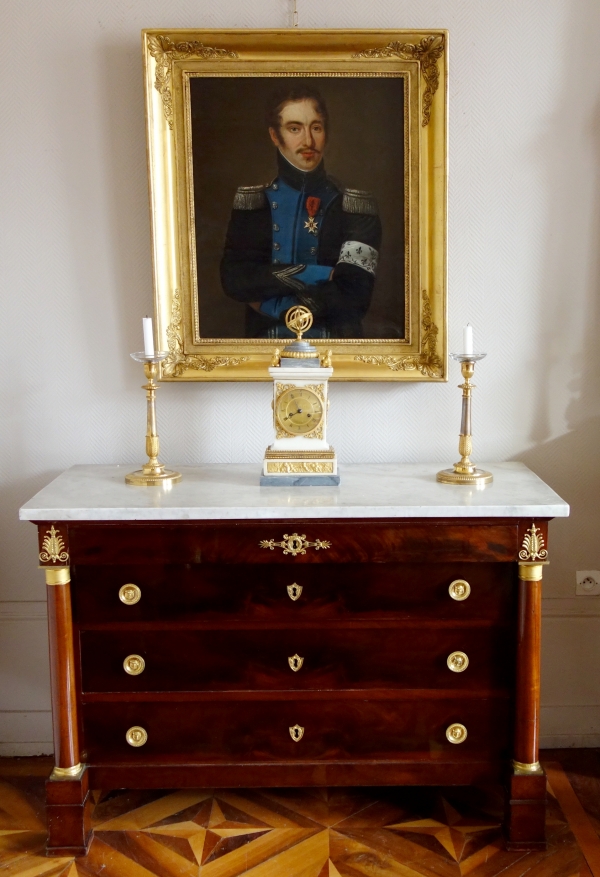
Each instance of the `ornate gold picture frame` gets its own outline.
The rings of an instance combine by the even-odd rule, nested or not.
[[[266,381],[274,349],[284,343],[283,311],[294,303],[306,304],[315,313],[312,342],[333,354],[334,380],[447,380],[446,310],[447,38],[446,31],[162,30],[142,32],[145,84],[156,328],[159,348],[170,352],[160,369],[162,380]]]

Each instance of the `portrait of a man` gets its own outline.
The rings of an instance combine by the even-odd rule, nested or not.
[[[406,256],[405,83],[404,77],[318,76],[199,76],[190,77],[190,115],[194,252],[192,283],[197,309],[196,325],[198,339],[238,338],[264,340],[290,337],[283,320],[289,307],[301,303],[312,310],[314,321],[309,336],[316,339],[403,339],[406,333]]]
[[[221,282],[225,294],[236,301],[246,303],[245,336],[251,338],[290,337],[283,318],[290,307],[300,304],[309,307],[315,320],[308,336],[316,338],[360,338],[364,336],[363,320],[369,309],[376,277],[382,230],[376,199],[370,192],[344,186],[327,173],[325,165],[329,120],[327,105],[320,91],[311,84],[295,85],[293,79],[272,93],[267,102],[265,123],[272,143],[276,149],[277,175],[266,185],[240,186],[235,195],[221,263]]]

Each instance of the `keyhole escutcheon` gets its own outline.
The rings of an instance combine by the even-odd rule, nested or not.
[[[302,586],[301,586],[296,583],[287,586],[287,591],[288,595],[292,601],[297,601],[301,595],[303,590]]]
[[[291,669],[295,672],[299,671],[303,665],[304,658],[296,654],[294,656],[288,657],[288,662]]]

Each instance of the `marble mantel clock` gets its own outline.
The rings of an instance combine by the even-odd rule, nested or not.
[[[316,348],[301,337],[312,326],[312,314],[307,308],[299,306],[290,309],[286,316],[286,326],[298,336],[281,351],[276,349],[269,372],[273,380],[273,425],[275,439],[265,452],[260,484],[269,486],[278,485],[309,486],[339,484],[335,451],[327,442],[326,433],[328,406],[328,382],[333,373],[330,350],[321,358]]]

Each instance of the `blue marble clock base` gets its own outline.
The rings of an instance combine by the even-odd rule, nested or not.
[[[261,475],[260,480],[260,486],[337,486],[340,482],[340,476],[336,474],[327,475],[311,474],[290,474],[281,476],[269,475]]]

